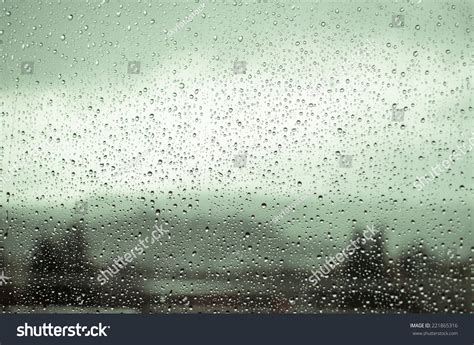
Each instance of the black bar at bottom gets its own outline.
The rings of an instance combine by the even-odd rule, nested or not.
[[[192,344],[219,345],[234,344],[238,345],[263,344],[276,345],[280,344],[343,345],[355,344],[434,345],[474,345],[474,315],[422,315],[418,314],[392,315],[365,315],[343,314],[317,315],[220,315],[198,314],[143,315],[103,314],[5,314],[0,316],[0,345],[27,344],[62,344],[108,344],[121,345]]]

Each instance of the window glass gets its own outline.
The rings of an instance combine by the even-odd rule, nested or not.
[[[279,1],[267,0],[153,1],[149,0],[31,1],[3,0],[0,5],[1,224],[0,293],[4,312],[276,313],[392,312],[461,313],[472,311],[473,196],[472,22],[474,5],[469,1]]]

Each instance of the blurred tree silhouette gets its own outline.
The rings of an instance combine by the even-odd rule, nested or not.
[[[91,288],[93,276],[93,267],[87,257],[87,245],[84,234],[84,230],[80,223],[76,223],[72,227],[67,229],[66,234],[58,239],[44,237],[40,239],[33,256],[29,272],[31,272],[28,282],[29,292],[33,300],[40,304],[56,304],[61,305],[78,303],[82,305],[85,302],[81,299],[88,293]]]

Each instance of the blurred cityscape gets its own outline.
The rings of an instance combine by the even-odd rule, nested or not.
[[[430,255],[423,243],[414,243],[400,257],[392,258],[387,255],[384,227],[379,225],[376,237],[358,248],[345,262],[335,268],[314,287],[308,280],[311,273],[308,267],[276,269],[247,265],[249,258],[244,254],[237,252],[233,254],[241,265],[231,265],[228,269],[214,272],[209,269],[192,273],[159,273],[165,271],[134,263],[117,270],[115,275],[104,285],[99,284],[97,277],[106,268],[93,263],[97,260],[88,252],[89,244],[86,238],[86,230],[82,221],[72,224],[59,239],[40,235],[36,238],[33,253],[24,270],[28,276],[16,280],[16,272],[9,268],[15,266],[4,252],[1,259],[10,280],[0,288],[0,301],[3,313],[20,312],[109,312],[142,313],[467,313],[472,312],[472,295],[470,262],[453,256],[450,260],[440,260]],[[177,290],[157,288],[166,282],[166,286],[173,286],[171,282],[184,281]],[[353,239],[361,238],[362,233],[360,229],[353,232]]]

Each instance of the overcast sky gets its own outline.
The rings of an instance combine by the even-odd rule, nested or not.
[[[191,1],[183,3],[136,1],[45,2],[7,1],[2,7],[0,31],[2,131],[4,190],[10,192],[9,206],[41,207],[64,204],[69,208],[80,198],[87,199],[106,194],[163,194],[173,190],[187,196],[222,195],[225,207],[215,209],[216,214],[241,207],[268,219],[306,192],[324,196],[324,206],[316,198],[307,202],[308,209],[298,209],[294,215],[321,213],[329,223],[346,224],[353,218],[369,222],[378,219],[408,230],[409,238],[422,237],[416,229],[427,228],[436,235],[440,223],[456,232],[440,233],[454,244],[462,237],[472,238],[472,152],[463,155],[433,183],[418,191],[412,184],[473,137],[472,88],[472,2],[455,2],[455,6],[429,1],[411,5],[388,2],[351,4],[290,2],[232,5],[205,1],[202,11],[173,35],[167,33],[201,4]],[[339,168],[339,154],[353,155],[352,168]],[[246,74],[233,74],[234,60],[246,62]],[[140,61],[140,74],[127,74],[128,61]],[[394,14],[404,15],[404,27],[391,28]],[[405,109],[403,122],[392,122],[393,109]],[[236,168],[232,160],[237,154],[246,156],[246,166]],[[291,236],[305,233],[301,221],[287,225],[296,229]],[[33,62],[33,74],[22,74],[24,62]]]

